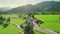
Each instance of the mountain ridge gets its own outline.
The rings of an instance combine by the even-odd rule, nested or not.
[[[5,13],[15,13],[28,12],[35,12],[40,11],[38,12],[45,11],[60,11],[60,2],[52,1],[44,1],[46,2],[42,2],[35,5],[30,4],[18,7],[12,9],[4,12]]]

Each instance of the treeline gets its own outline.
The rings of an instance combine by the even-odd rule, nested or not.
[[[43,11],[39,12],[30,12],[36,15],[60,15],[60,11],[55,12],[57,11],[48,11],[50,12],[46,11]]]
[[[0,15],[3,14],[23,14],[32,13],[36,15],[60,15],[60,11],[55,12],[57,11],[49,11],[51,12],[45,11],[41,11],[39,12],[29,12],[17,13],[0,13]]]

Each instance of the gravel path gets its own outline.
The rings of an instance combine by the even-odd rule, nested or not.
[[[45,29],[40,28],[38,25],[39,24],[37,24],[33,21],[34,26],[34,30],[37,30],[44,33],[49,34],[58,34],[58,33],[51,30]]]

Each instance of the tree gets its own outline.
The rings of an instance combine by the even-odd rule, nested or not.
[[[10,22],[10,16],[7,20],[7,22]]]
[[[7,23],[5,23],[1,26],[3,26],[3,28],[9,27],[8,26],[10,23],[10,16],[7,20]]]
[[[24,34],[34,34],[33,27],[32,28],[30,24],[28,24],[25,28],[24,30]]]
[[[0,18],[0,24],[3,24],[4,19],[1,15]]]
[[[4,22],[6,19],[4,18],[2,17],[4,16],[0,16],[0,25],[2,25],[4,29],[5,28],[10,24],[8,23],[6,23],[11,21],[10,20],[10,18],[8,18],[7,21],[5,24]]]
[[[0,16],[0,21],[4,21],[4,20],[3,16]]]
[[[2,25],[4,29],[5,28],[6,28],[9,24],[6,23]]]
[[[43,24],[44,22],[40,20],[37,20],[36,23],[37,24],[40,26],[40,24]]]

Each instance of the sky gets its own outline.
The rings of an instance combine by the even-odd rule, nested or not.
[[[40,2],[47,1],[52,1],[50,0],[0,0],[0,7],[12,7],[12,8],[24,5],[29,4],[33,4],[34,5]],[[60,0],[57,0],[58,1]],[[56,0],[55,0],[55,1],[56,1]]]

